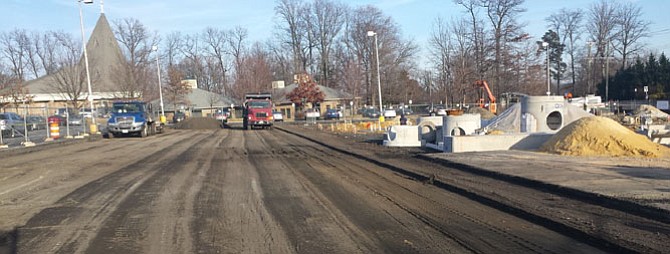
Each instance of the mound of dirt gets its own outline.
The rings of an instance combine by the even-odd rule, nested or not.
[[[635,116],[650,116],[654,118],[658,118],[669,119],[670,115],[653,106],[649,105],[640,105],[636,111],[635,112]]]
[[[564,155],[587,156],[614,156],[649,157],[654,158],[670,156],[670,148],[654,143],[644,136],[637,134],[613,120],[605,117],[592,116],[582,118],[573,122],[562,129],[540,147],[540,151]]]
[[[179,129],[189,129],[200,130],[217,129],[221,129],[221,122],[216,120],[212,118],[200,117],[193,117],[183,120],[185,121],[180,122],[173,127]]]
[[[467,113],[474,114],[479,113],[481,117],[481,119],[488,120],[494,118],[496,115],[484,108],[478,107],[472,107],[467,110]]]

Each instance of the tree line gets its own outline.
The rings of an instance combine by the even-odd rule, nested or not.
[[[462,15],[448,18],[435,17],[427,45],[419,45],[403,36],[401,29],[392,18],[373,6],[352,7],[335,0],[277,0],[274,8],[277,21],[271,36],[264,41],[250,41],[245,27],[222,28],[209,26],[196,33],[173,32],[162,34],[152,31],[134,17],[113,21],[113,29],[127,63],[119,80],[127,91],[138,91],[137,95],[149,100],[158,97],[155,58],[159,59],[164,87],[175,101],[184,90],[180,81],[185,78],[197,79],[199,88],[239,99],[246,93],[270,91],[273,80],[283,80],[291,84],[295,74],[309,74],[317,84],[345,91],[369,105],[377,105],[377,72],[381,83],[384,104],[435,102],[450,104],[475,102],[482,94],[474,84],[474,80],[487,80],[496,97],[512,91],[531,95],[572,93],[576,95],[593,94],[606,95],[602,84],[608,75],[612,78],[608,96],[619,99],[626,87],[650,86],[657,98],[667,98],[668,80],[637,79],[629,82],[621,78],[626,71],[639,65],[639,60],[630,65],[630,59],[651,57],[653,52],[646,51],[640,40],[653,34],[639,7],[632,1],[596,0],[586,9],[560,9],[546,17],[547,31],[544,35],[531,35],[524,31],[525,25],[519,19],[526,11],[523,0],[453,0],[460,8]],[[81,55],[81,42],[68,33],[29,31],[19,28],[0,33],[0,84],[5,92],[13,84],[40,77],[77,64]],[[377,67],[375,46],[378,47],[379,73]],[[75,82],[81,88],[81,78]],[[547,68],[550,77],[547,85]]]

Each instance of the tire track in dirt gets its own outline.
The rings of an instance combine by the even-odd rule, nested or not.
[[[552,252],[560,253],[567,252],[598,251],[585,245],[550,231],[540,228],[528,222],[454,194],[436,192],[432,186],[419,183],[402,175],[398,177],[395,173],[376,164],[336,152],[332,149],[310,141],[309,149],[305,148],[306,152],[323,166],[313,168],[320,169],[324,175],[333,174],[337,175],[342,183],[356,183],[347,189],[357,188],[363,188],[381,197],[417,219],[427,226],[433,228],[473,252],[494,252],[502,250],[514,252],[537,252],[541,253]],[[288,134],[286,139],[303,139]],[[573,246],[565,246],[562,242],[573,242]],[[315,173],[307,172],[305,174],[317,175]],[[341,203],[340,207],[345,207],[346,203]],[[527,228],[533,228],[530,232]],[[388,213],[394,215],[398,213]]]
[[[100,230],[92,240],[86,251],[92,253],[130,253],[135,252],[150,253],[159,253],[167,248],[170,252],[179,253],[187,253],[192,251],[191,238],[187,225],[189,218],[173,217],[180,213],[188,216],[191,212],[191,207],[185,207],[193,203],[188,200],[191,194],[181,193],[174,195],[175,191],[186,191],[192,187],[191,183],[197,178],[197,171],[204,163],[203,158],[208,157],[207,146],[212,146],[221,140],[216,138],[216,132],[208,131],[193,132],[193,137],[183,143],[176,144],[182,148],[174,153],[161,156],[154,164],[147,167],[143,165],[137,166],[153,172],[137,185],[139,186],[122,200],[100,226]],[[165,239],[162,235],[164,229],[168,230],[171,239]],[[189,175],[184,179],[178,179],[176,175],[183,176]],[[171,210],[164,211],[160,209],[167,207]],[[177,239],[181,241],[172,242]],[[169,244],[162,241],[167,240]]]
[[[215,149],[220,156],[213,158],[212,167],[207,172],[206,181],[196,198],[195,219],[192,227],[195,239],[196,253],[291,253],[292,251],[281,228],[267,211],[263,201],[264,197],[258,182],[257,168],[252,165],[253,154],[259,152],[252,144],[259,141],[249,132],[233,129],[227,129],[230,133],[228,139]]]
[[[548,188],[545,184],[534,183],[530,180],[504,175],[463,165],[451,167],[451,163],[437,162],[430,160],[413,158],[394,149],[383,147],[372,147],[368,150],[360,149],[350,149],[339,142],[328,141],[325,150],[335,150],[357,157],[416,181],[431,181],[435,186],[533,223],[547,228],[573,239],[608,252],[652,252],[668,249],[669,243],[666,239],[667,225],[644,217],[639,217],[635,206],[618,206],[614,208],[606,204],[600,204],[601,197],[586,198],[581,194],[576,194],[563,188],[552,187]],[[322,141],[306,138],[322,145],[324,135],[316,134]]]
[[[311,151],[314,147],[303,140],[277,133],[282,137],[266,136],[266,140],[274,147],[285,147],[294,151],[289,153],[298,153],[305,159],[293,160],[289,157],[284,159],[287,167],[291,169],[302,185],[311,192],[322,205],[324,210],[331,214],[332,222],[342,228],[345,234],[354,239],[354,245],[364,249],[360,253],[379,252],[428,252],[459,253],[470,252],[454,241],[446,238],[437,231],[426,228],[424,224],[384,200],[379,198],[378,194],[359,187],[364,183],[351,179],[345,179],[349,183],[344,183],[342,177],[328,172],[347,165],[324,164],[319,156],[333,156],[333,153],[317,155]],[[332,241],[341,237],[327,240]],[[317,224],[312,226],[323,226]]]
[[[80,252],[86,249],[90,240],[95,236],[105,220],[114,212],[118,210],[118,206],[124,199],[128,197],[145,181],[165,167],[174,162],[176,157],[198,140],[205,137],[185,133],[183,138],[188,142],[178,142],[164,150],[158,150],[152,153],[144,154],[143,158],[130,164],[120,163],[121,168],[96,180],[82,186],[62,198],[49,208],[43,210],[29,220],[25,226],[19,228],[18,251],[27,251],[39,253],[63,253]]]
[[[25,163],[12,169],[0,170],[0,193],[0,215],[0,232],[15,231],[18,226],[25,225],[29,219],[44,209],[49,208],[60,199],[77,189],[139,160],[148,153],[133,153],[134,150],[151,152],[160,149],[156,144],[169,145],[188,137],[182,135],[167,140],[162,137],[158,139],[150,138],[143,140],[129,140],[122,142],[108,142],[104,140],[98,140],[91,142],[79,142],[62,144],[62,146],[52,146],[48,149],[40,149],[26,153],[20,153],[10,158],[3,159],[4,162],[12,163],[17,161]],[[75,150],[80,150],[99,146],[104,144],[106,149],[92,149],[85,153],[71,153]],[[17,241],[9,239],[8,243]]]
[[[267,149],[268,163],[257,163],[265,191],[269,193],[266,202],[274,215],[282,224],[297,251],[309,253],[326,252],[353,253],[365,253],[378,252],[384,250],[383,243],[369,236],[368,232],[363,231],[340,211],[322,192],[314,183],[300,172],[305,170],[314,171],[310,156],[302,151],[302,144],[296,143],[286,144],[277,140],[277,131],[271,132],[259,132],[264,145]],[[356,207],[357,200],[348,200],[352,207]],[[321,179],[320,183],[327,183],[331,179]],[[341,196],[347,198],[352,197],[348,195]]]
[[[229,131],[216,131],[215,136],[198,145],[203,148],[197,152],[196,156],[180,165],[181,169],[169,179],[163,187],[162,193],[153,206],[151,219],[147,231],[148,236],[144,244],[145,253],[192,253],[195,249],[191,226],[195,216],[195,210],[200,204],[196,202],[197,193],[202,189],[202,185],[208,181],[207,172],[216,168],[215,164],[218,150],[213,148],[218,147],[229,138]]]

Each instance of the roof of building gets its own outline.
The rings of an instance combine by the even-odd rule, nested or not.
[[[107,19],[104,13],[102,13],[86,45],[91,79],[91,85],[93,93],[100,92],[115,92],[119,90],[115,80],[114,74],[119,70],[125,61],[125,59]],[[27,81],[25,84],[31,94],[44,93],[58,93],[54,84],[55,80],[54,76],[55,74],[43,76],[34,80]],[[83,55],[79,64],[84,66]]]

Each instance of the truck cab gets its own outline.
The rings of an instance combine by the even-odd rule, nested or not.
[[[107,129],[108,137],[111,138],[123,135],[137,135],[141,137],[152,135],[163,130],[163,124],[155,117],[151,111],[151,105],[148,105],[140,101],[128,101],[126,102],[114,102],[111,112],[111,115],[107,123]]]
[[[243,113],[244,116],[243,121],[243,129],[249,129],[257,127],[266,128],[271,128],[274,122],[272,110],[273,106],[270,93],[258,93],[256,94],[249,94],[245,95],[245,99]]]

